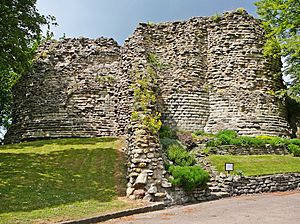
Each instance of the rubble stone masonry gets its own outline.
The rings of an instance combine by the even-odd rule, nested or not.
[[[126,151],[128,155],[128,183],[127,195],[134,198],[145,197],[150,200],[167,197],[167,189],[172,186],[167,180],[157,135],[151,134],[143,125],[133,122],[130,118],[134,107],[132,83],[135,83],[137,74],[146,70],[150,55],[157,62],[157,86],[152,86],[156,93],[157,105],[153,105],[162,115],[163,123],[178,129],[191,131],[200,130],[215,132],[225,129],[232,129],[243,135],[265,135],[288,136],[292,133],[288,120],[285,100],[277,98],[273,92],[284,87],[280,74],[281,64],[279,59],[263,57],[262,48],[265,40],[264,33],[259,21],[242,10],[225,13],[221,16],[191,18],[190,20],[152,24],[141,23],[121,47],[113,39],[103,38],[92,40],[85,38],[64,39],[59,41],[49,41],[39,48],[32,70],[23,76],[14,88],[13,122],[5,137],[5,144],[44,138],[112,136],[125,135],[127,140]],[[299,125],[299,121],[292,119]]]

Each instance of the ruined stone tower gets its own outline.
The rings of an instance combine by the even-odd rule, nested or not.
[[[155,55],[163,66],[158,71],[158,102],[164,123],[179,129],[194,131],[199,130],[214,132],[224,129],[234,129],[241,134],[252,135],[289,135],[290,128],[287,119],[285,102],[270,93],[282,87],[282,81],[279,75],[281,65],[279,60],[263,57],[262,48],[264,41],[264,32],[257,20],[244,11],[228,12],[219,17],[197,17],[186,21],[170,22],[158,24],[140,24],[121,48],[113,39],[100,38],[95,40],[83,38],[48,42],[39,49],[33,70],[24,76],[15,87],[14,93],[13,124],[5,137],[6,143],[42,138],[107,136],[127,134],[132,108],[132,91],[129,86],[133,81],[130,75],[134,69],[144,69],[146,62],[146,55],[150,53]]]

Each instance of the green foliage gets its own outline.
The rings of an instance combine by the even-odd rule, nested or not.
[[[166,137],[160,139],[161,144],[163,149],[166,150],[168,159],[173,162],[172,165],[166,162],[165,166],[168,170],[172,176],[171,180],[170,180],[173,185],[183,187],[186,191],[191,191],[197,187],[206,187],[206,183],[208,182],[210,178],[209,174],[200,167],[195,165],[196,163],[196,159],[194,155],[185,150],[178,140],[169,138],[172,137],[176,137],[176,132],[168,127],[164,126],[162,129],[160,135]],[[187,133],[191,137],[190,133],[180,132],[185,136]]]
[[[162,125],[161,119],[161,113],[154,110],[156,102],[157,89],[155,87],[157,80],[157,74],[156,70],[158,65],[157,66],[156,58],[153,53],[149,53],[147,57],[147,65],[146,72],[134,72],[134,78],[136,79],[135,83],[130,86],[133,90],[134,94],[134,111],[132,112],[131,119],[134,121],[138,121],[145,125],[152,133],[156,134],[160,129]]]
[[[293,154],[294,156],[299,157],[300,155],[300,146],[298,145],[293,144],[289,144],[288,147],[289,152]]]
[[[230,130],[221,130],[223,131],[219,131],[216,136],[222,143],[223,145],[230,144],[230,140],[233,139],[234,139],[238,136],[237,135],[236,131]]]
[[[192,134],[195,136],[203,136],[207,134],[202,130],[197,130],[199,131],[196,131]]]
[[[211,15],[211,19],[215,22],[217,22],[221,21],[221,15],[220,14],[216,14],[212,16]]]
[[[288,140],[289,143],[292,144],[299,145],[300,147],[300,139],[299,138],[296,138]]]
[[[162,125],[162,126],[159,131],[159,137],[162,138],[169,138],[176,139],[176,130],[175,130],[170,127],[166,125]]]
[[[169,171],[173,177],[173,179],[171,179],[171,183],[176,186],[182,186],[185,190],[190,191],[194,190],[197,187],[206,187],[206,185],[210,178],[209,174],[200,167],[198,166],[176,166],[172,165],[171,167],[170,165]]]
[[[149,27],[153,27],[155,25],[154,22],[150,21],[148,21],[147,24]]]
[[[148,63],[154,67],[157,68],[161,68],[163,65],[159,60],[156,54],[155,54],[151,52],[149,54],[148,52],[147,59]]]
[[[55,25],[55,18],[51,16],[46,17],[38,13],[35,5],[37,0],[10,1],[6,0],[0,3],[0,31],[1,35],[0,44],[0,126],[8,127],[10,122],[11,116],[12,92],[12,88],[21,75],[29,69],[36,49],[38,45],[42,41],[41,34],[42,33],[41,28],[42,25],[48,25],[48,29],[51,24]],[[48,31],[48,36],[50,36],[50,32]]]
[[[246,136],[238,136],[236,132],[231,130],[223,130],[225,131],[221,131],[216,134],[214,139],[210,141],[205,145],[208,147],[217,147],[223,145],[234,145],[248,147],[246,146],[261,147],[265,147],[266,145],[270,145],[274,147],[287,146],[290,144],[299,145],[300,145],[300,139],[290,139],[282,138],[275,136],[258,136],[254,137]],[[297,152],[293,154],[297,154]],[[290,152],[292,153],[291,149]]]
[[[112,84],[116,82],[116,78],[114,76],[110,75],[106,75],[102,76],[99,76],[97,77],[97,81],[101,84],[105,84],[107,83]]]
[[[164,137],[166,138],[160,138],[160,143],[162,147],[162,149],[165,151],[170,147],[168,146],[175,145],[179,147],[183,148],[179,141],[175,139]]]
[[[236,11],[240,13],[244,13],[246,10],[243,8],[237,8]]]
[[[277,57],[284,56],[286,65],[284,72],[290,79],[288,94],[292,97],[299,97],[300,91],[300,38],[299,34],[300,30],[300,18],[299,14],[300,8],[300,0],[261,0],[255,3],[257,7],[257,12],[263,21],[262,25],[265,29],[267,33],[266,36],[267,40],[264,46],[264,54],[267,56]]]
[[[245,176],[244,172],[241,170],[237,170],[236,173],[238,176],[243,177]]]
[[[196,160],[194,156],[188,152],[179,145],[175,144],[168,146],[168,148],[167,155],[168,159],[172,161],[175,165],[182,166],[192,166],[196,164]]]

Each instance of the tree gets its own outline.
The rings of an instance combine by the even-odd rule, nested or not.
[[[8,127],[11,115],[12,92],[12,88],[21,75],[29,69],[32,61],[35,49],[42,40],[41,33],[42,33],[41,26],[43,25],[47,25],[49,30],[50,25],[55,23],[55,17],[40,15],[36,7],[36,0],[1,0],[0,5],[0,126]],[[47,34],[50,34],[48,30]]]
[[[255,3],[257,7],[257,12],[263,21],[263,25],[267,32],[267,40],[264,49],[264,53],[266,56],[281,57],[284,59],[284,73],[290,81],[288,83],[288,94],[294,98],[300,98],[300,35],[299,37],[300,29],[300,0],[261,0]]]

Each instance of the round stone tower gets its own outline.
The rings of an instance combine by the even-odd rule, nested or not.
[[[92,40],[85,38],[77,39],[66,39],[59,41],[52,41],[45,44],[38,50],[35,62],[31,72],[25,74],[15,87],[14,93],[13,116],[13,123],[5,137],[5,142],[9,143],[42,138],[73,137],[81,137],[110,136],[114,135],[117,128],[117,118],[116,114],[117,108],[116,85],[118,82],[120,48],[114,40],[103,38]]]
[[[263,55],[262,50],[265,39],[264,37],[265,33],[258,20],[249,15],[244,10],[239,10],[234,12],[229,12],[220,17],[212,17],[210,23],[207,27],[208,32],[207,45],[207,86],[209,90],[210,114],[206,125],[205,130],[209,132],[215,132],[225,129],[232,129],[237,131],[241,134],[250,135],[289,135],[289,126],[287,120],[286,106],[284,100],[276,97],[273,93],[277,90],[283,88],[283,84],[280,71],[281,67],[281,63],[279,59],[267,58]]]

